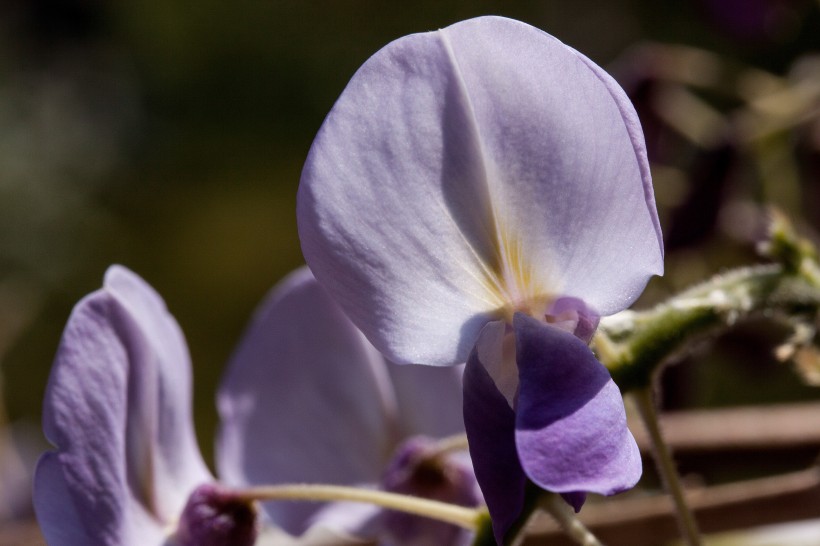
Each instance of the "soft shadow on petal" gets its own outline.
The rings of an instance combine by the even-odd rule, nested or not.
[[[111,317],[125,346],[129,360],[128,397],[128,424],[126,435],[129,469],[150,467],[156,514],[177,516],[186,502],[193,487],[213,479],[202,458],[194,430],[192,410],[192,374],[190,358],[183,333],[158,293],[141,278],[126,268],[114,265],[107,270],[103,288],[112,295],[122,310]]]
[[[313,278],[309,270],[304,268],[293,273],[272,291],[258,309],[230,363],[218,394],[218,408],[223,421],[216,449],[220,478],[230,485],[294,483],[360,484],[377,482],[397,439],[396,402],[383,358],[368,342]],[[308,519],[320,506],[310,503],[275,502],[265,504],[265,510],[274,522],[294,535],[304,531]]]
[[[316,276],[379,350],[398,363],[451,364],[464,362],[482,326],[503,304],[494,283],[493,261],[497,260],[496,230],[486,188],[486,166],[467,97],[445,41],[438,32],[411,35],[392,42],[370,58],[353,77],[321,127],[303,169],[297,200],[297,215],[303,254]]]
[[[474,470],[492,518],[494,534],[498,543],[502,545],[504,536],[519,516],[523,507],[525,493],[526,477],[519,461],[515,440],[515,414],[506,399],[498,389],[485,368],[488,363],[481,362],[480,358],[500,358],[504,326],[495,322],[487,325],[482,332],[479,343],[483,341],[495,341],[499,346],[496,351],[480,351],[475,348],[467,362],[464,374],[464,418]]]
[[[388,363],[387,367],[391,377],[398,403],[402,437],[422,435],[438,438],[464,433],[462,386],[463,365],[443,367],[420,365],[403,365]]]
[[[84,298],[74,309],[65,330],[53,366],[45,398],[43,416],[44,433],[57,448],[41,457],[35,476],[34,505],[47,541],[57,544],[92,543],[96,544],[159,543],[164,525],[172,523],[194,486],[211,478],[196,447],[190,413],[190,371],[187,350],[179,329],[158,295],[140,279],[125,268],[114,266],[107,271],[104,288]],[[92,541],[82,543],[83,534]]]
[[[514,325],[520,382],[515,435],[520,460],[528,477],[542,488],[559,493],[590,492],[607,495],[630,489],[641,476],[641,462],[636,443],[627,427],[622,397],[604,366],[598,362],[587,346],[573,335],[522,314],[515,314]]]

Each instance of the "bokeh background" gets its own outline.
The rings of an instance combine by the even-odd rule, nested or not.
[[[41,400],[60,334],[74,302],[99,287],[107,265],[120,262],[140,274],[163,295],[187,336],[194,365],[197,432],[209,458],[216,421],[214,394],[223,366],[258,301],[275,282],[302,262],[295,225],[295,197],[300,170],[315,132],[349,78],[367,57],[392,39],[484,14],[506,15],[540,27],[609,69],[632,96],[644,123],[667,246],[667,277],[653,281],[639,305],[646,305],[724,268],[754,261],[753,242],[759,234],[760,204],[776,203],[811,237],[820,227],[820,56],[820,2],[814,0],[559,0],[493,1],[257,0],[180,2],[171,0],[4,0],[0,5],[0,368],[4,415],[24,444],[42,442],[38,429]],[[709,351],[701,351],[666,374],[665,406],[679,408],[817,398],[818,393],[770,355],[786,332],[764,321],[733,332]]]

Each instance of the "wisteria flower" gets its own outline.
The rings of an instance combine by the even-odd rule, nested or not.
[[[271,292],[236,352],[219,400],[224,422],[217,456],[222,480],[218,483],[203,462],[194,435],[191,412],[191,366],[184,338],[161,298],[144,281],[123,267],[114,266],[107,271],[103,288],[84,298],[75,308],[67,326],[51,374],[44,407],[44,431],[56,449],[43,455],[36,470],[34,498],[37,516],[48,543],[56,545],[189,545],[218,546],[252,544],[274,546],[360,543],[350,532],[371,533],[363,538],[384,537],[391,527],[384,511],[355,509],[336,509],[310,518],[310,509],[264,507],[271,517],[259,512],[244,486],[264,483],[247,481],[248,477],[292,482],[319,478],[334,483],[374,478],[374,471],[355,458],[391,447],[391,424],[404,423],[407,432],[447,433],[460,429],[456,402],[430,403],[430,415],[417,415],[422,424],[381,412],[397,407],[402,397],[410,395],[406,386],[420,379],[413,372],[390,383],[386,368],[336,307],[324,305],[320,290],[305,269]],[[439,467],[444,478],[432,497],[476,488],[469,467],[445,457]],[[457,373],[438,374],[441,389],[459,391]],[[423,534],[444,532],[433,524],[416,520],[412,527]],[[280,526],[303,534],[298,539],[277,530]],[[432,429],[431,414],[438,413],[441,420]],[[327,454],[312,451],[323,448],[334,450]]]
[[[587,58],[547,34],[523,23],[499,17],[480,17],[433,32],[402,37],[376,53],[355,74],[321,127],[304,167],[296,204],[303,252],[314,274],[379,351],[395,362],[446,365],[467,361],[464,382],[464,414],[473,462],[500,543],[521,511],[527,479],[580,507],[586,492],[610,494],[633,486],[642,472],[637,448],[627,428],[620,392],[587,346],[599,317],[624,309],[637,298],[651,275],[662,273],[663,248],[641,128],[631,104],[613,79]]]

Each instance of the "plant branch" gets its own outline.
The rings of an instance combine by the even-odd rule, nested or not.
[[[624,392],[650,386],[653,374],[664,364],[680,356],[698,340],[727,329],[739,321],[765,313],[778,313],[784,316],[816,316],[820,307],[820,288],[817,284],[814,267],[807,265],[798,271],[792,271],[781,263],[743,268],[719,275],[676,296],[652,309],[644,311],[625,311],[603,319],[593,342],[601,360],[609,369],[615,381]]]

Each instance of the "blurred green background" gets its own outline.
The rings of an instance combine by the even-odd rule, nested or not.
[[[302,261],[295,226],[295,197],[301,166],[317,128],[352,74],[375,50],[401,35],[434,29],[481,14],[506,15],[542,28],[611,70],[633,96],[646,129],[668,249],[668,277],[652,282],[643,305],[726,267],[755,260],[742,219],[754,222],[753,204],[774,200],[810,232],[820,227],[820,128],[817,95],[810,94],[796,121],[750,143],[726,127],[742,128],[748,95],[765,96],[769,80],[744,76],[762,71],[784,86],[820,78],[809,54],[820,49],[820,4],[815,0],[618,0],[490,1],[258,0],[181,2],[170,0],[7,0],[0,4],[0,358],[8,419],[37,423],[49,368],[72,304],[100,286],[107,265],[120,262],[140,274],[163,295],[187,336],[194,365],[197,432],[209,458],[216,421],[214,394],[223,366],[257,302],[273,284]],[[701,365],[673,371],[666,404],[675,407],[760,401],[761,392],[771,400],[815,396],[769,354],[782,332],[755,325],[732,336]],[[708,57],[684,69],[653,53],[652,43],[683,44],[708,51],[728,67],[714,75]],[[687,120],[699,119],[699,104],[721,121],[688,129]],[[674,81],[679,74],[694,80],[715,76],[711,84]],[[736,362],[739,371],[711,364],[716,360]]]

